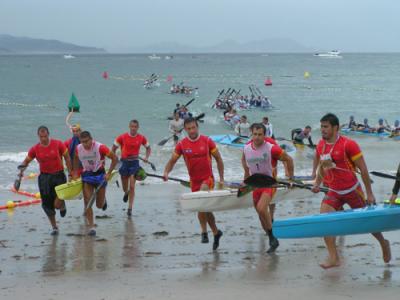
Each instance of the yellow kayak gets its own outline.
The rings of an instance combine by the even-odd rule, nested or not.
[[[395,200],[395,204],[400,205],[400,198],[398,198]],[[391,202],[388,200],[384,200],[385,205],[386,204],[389,204]]]
[[[64,200],[72,200],[77,199],[80,194],[81,194],[83,187],[81,179],[71,181],[67,183],[56,186],[55,189],[58,198]],[[117,172],[119,171],[115,170],[114,170],[110,179],[110,181]]]

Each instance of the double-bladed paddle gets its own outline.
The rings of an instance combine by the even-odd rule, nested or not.
[[[146,162],[145,159],[141,157],[138,157],[139,159],[140,160],[150,165],[150,166],[153,171],[156,171],[156,169],[155,165],[151,162],[147,160]]]
[[[372,171],[369,173],[375,176],[389,179],[398,180],[400,181],[400,177],[399,177],[389,174],[377,171]]]
[[[273,187],[278,184],[287,186],[292,187],[302,188],[305,189],[312,190],[313,186],[312,184],[306,184],[298,182],[278,179],[278,180],[270,176],[262,174],[254,174],[245,179],[244,182],[245,184],[250,186],[254,188],[264,188]],[[320,187],[320,191],[325,193],[329,191],[329,189],[328,188]]]

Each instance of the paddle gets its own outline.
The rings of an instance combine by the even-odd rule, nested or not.
[[[169,180],[175,181],[180,183],[184,186],[186,187],[190,187],[190,182],[182,179],[172,177],[168,177]],[[147,173],[146,172],[147,176],[152,177],[158,178],[160,179],[164,179],[164,176],[155,174]]]
[[[194,97],[193,99],[192,99],[183,106],[185,108],[191,104],[195,99]]]
[[[224,89],[220,92],[219,93],[219,94],[216,99],[216,100],[212,106],[211,108],[215,109],[214,108],[216,107],[216,103],[224,92],[226,90]]]
[[[87,210],[91,208],[93,205],[96,199],[96,196],[99,190],[106,184],[106,180],[104,179],[95,189],[92,194],[86,206],[84,211],[84,215],[86,214]]]
[[[375,176],[384,178],[388,179],[399,180],[400,182],[400,177],[399,177],[385,173],[377,171],[371,171],[370,174],[375,175]]]
[[[153,171],[156,171],[156,167],[155,166],[152,162],[148,161],[145,161],[145,159],[141,157],[139,157],[139,161],[140,160],[150,165],[150,166]]]
[[[19,190],[21,183],[22,178],[23,176],[23,172],[26,168],[26,166],[22,165],[20,165],[16,168],[20,171],[17,175],[17,177],[14,182],[14,188],[17,192]]]
[[[283,185],[301,188],[312,190],[313,186],[310,184],[306,184],[297,182],[282,180],[281,179],[277,180],[274,178],[270,176],[261,174],[254,174],[250,176],[243,182],[246,184],[256,188],[265,188],[272,187],[277,184],[281,184]],[[322,187],[320,187],[320,191],[325,193],[329,191],[329,189]]]

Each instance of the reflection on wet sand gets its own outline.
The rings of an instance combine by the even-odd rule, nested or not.
[[[138,245],[139,241],[136,236],[136,232],[134,222],[130,217],[125,222],[125,232],[123,238],[123,243],[121,256],[123,268],[135,268],[140,266],[139,249]]]
[[[44,260],[42,266],[42,271],[44,275],[54,275],[63,274],[66,269],[66,265],[68,261],[67,254],[67,244],[63,243],[59,244],[58,241],[59,236],[51,237],[51,242],[45,250],[43,257]]]

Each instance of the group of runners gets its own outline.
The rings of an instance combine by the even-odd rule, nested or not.
[[[39,187],[42,199],[42,206],[53,228],[52,234],[59,234],[55,216],[55,209],[59,209],[61,217],[65,216],[66,211],[65,202],[57,198],[54,187],[66,181],[62,159],[64,159],[70,179],[76,178],[81,174],[84,187],[83,197],[86,202],[96,187],[104,185],[98,192],[96,206],[104,210],[108,207],[104,196],[105,190],[105,183],[112,173],[113,168],[119,163],[116,154],[117,148],[121,148],[121,165],[119,169],[124,190],[123,201],[129,202],[127,215],[131,217],[133,204],[136,180],[144,179],[145,175],[140,166],[139,159],[147,162],[152,151],[147,138],[139,133],[139,122],[133,119],[129,124],[129,131],[117,137],[111,149],[93,139],[90,133],[77,127],[73,128],[74,136],[79,138],[79,144],[75,138],[69,141],[68,148],[61,141],[49,138],[49,130],[44,126],[39,127],[38,132],[39,142],[29,150],[28,155],[19,168],[21,173],[35,157],[40,166]],[[313,174],[315,181],[312,191],[316,193],[320,192],[320,185],[324,184],[329,190],[322,199],[320,213],[342,210],[345,203],[352,208],[360,208],[376,202],[372,190],[367,167],[360,148],[356,142],[339,134],[340,129],[339,120],[334,114],[328,113],[320,119],[322,139],[317,143],[313,167]],[[182,124],[187,136],[177,143],[171,157],[164,168],[163,179],[168,182],[169,175],[179,158],[183,157],[187,167],[192,192],[216,188],[223,188],[225,181],[223,160],[215,144],[209,137],[200,134],[198,122],[192,118],[186,118]],[[266,126],[261,122],[250,125],[251,138],[243,150],[241,161],[243,169],[244,179],[255,174],[260,174],[276,177],[278,160],[283,162],[290,181],[294,178],[294,164],[292,159],[267,133]],[[274,236],[273,227],[275,205],[272,203],[277,188],[258,188],[253,191],[254,206],[262,227],[269,239],[268,253],[273,253],[279,247],[279,240]],[[214,214],[210,212],[198,212],[198,218],[201,230],[201,243],[209,243],[208,225],[213,235],[213,251],[218,249],[223,232],[218,228]],[[328,259],[319,265],[325,269],[341,265],[334,237],[324,237],[328,252]],[[381,246],[384,263],[389,262],[391,258],[390,245],[381,233],[372,233]],[[93,213],[86,213],[89,228],[88,235],[96,235],[93,225]],[[215,159],[219,176],[217,182],[213,174],[212,159]],[[366,192],[366,197],[356,174],[357,169],[360,173]],[[111,167],[106,171],[104,161],[107,156],[111,161]],[[139,157],[139,151],[142,146],[146,149],[144,158]],[[398,192],[398,185],[392,192]],[[394,194],[390,199],[396,199]],[[72,150],[74,143],[76,149]]]

